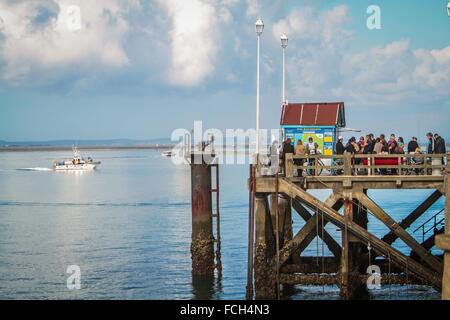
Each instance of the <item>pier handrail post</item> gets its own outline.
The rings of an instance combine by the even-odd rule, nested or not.
[[[285,158],[285,174],[286,178],[292,178],[293,176],[293,154],[291,153],[286,153]]]
[[[314,157],[315,161],[314,159],[314,175],[317,176],[318,176],[318,162],[319,158],[316,154]]]
[[[351,160],[351,153],[346,153],[348,152],[344,153],[344,175],[352,175],[351,168],[352,167]]]

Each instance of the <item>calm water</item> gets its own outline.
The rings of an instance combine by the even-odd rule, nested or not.
[[[187,166],[174,166],[169,158],[164,158],[156,151],[140,150],[128,151],[95,151],[84,153],[102,161],[98,171],[80,174],[45,171],[55,159],[66,158],[71,153],[61,152],[0,152],[0,298],[5,299],[81,299],[193,299],[197,298],[216,299],[241,299],[245,298],[247,237],[248,195],[246,188],[247,166],[221,166],[221,209],[223,278],[220,283],[213,279],[192,279],[190,260],[190,172]],[[370,192],[374,199],[381,202],[386,210],[399,220],[410,212],[431,192],[427,191]],[[420,286],[386,286],[374,292],[374,298],[381,299],[438,299],[440,294],[429,288]],[[336,299],[340,293],[337,287],[298,287],[286,298],[299,299]],[[81,269],[81,290],[69,291],[66,286],[66,267],[77,264]],[[388,231],[370,216],[369,227],[372,232],[380,236]],[[305,254],[315,256],[322,248],[321,241],[313,241]],[[426,216],[412,226],[413,230],[443,206],[442,198]],[[302,226],[302,221],[294,214],[295,231]],[[396,247],[408,253],[407,247],[397,240]],[[326,229],[333,234],[339,234],[331,224]],[[323,199],[327,194],[323,192],[314,194]],[[34,170],[17,170],[34,167]],[[420,241],[422,236],[417,233],[416,237]]]

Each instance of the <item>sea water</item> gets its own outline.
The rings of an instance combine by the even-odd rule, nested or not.
[[[244,299],[246,282],[248,211],[248,191],[246,187],[249,165],[228,165],[220,167],[222,259],[223,274],[221,279],[193,279],[191,275],[190,247],[191,225],[190,188],[190,171],[188,166],[175,166],[168,157],[161,156],[160,151],[146,150],[91,150],[83,153],[103,162],[96,171],[88,172],[55,172],[51,170],[52,162],[71,155],[64,151],[0,152],[0,299]],[[401,220],[433,191],[425,190],[399,191],[370,191],[369,195],[397,220]],[[384,286],[380,290],[371,290],[374,299],[439,299],[439,293],[426,286]],[[287,299],[338,299],[340,290],[335,286],[298,286],[282,295]],[[69,266],[78,266],[80,271],[80,289],[68,289],[67,280],[72,274],[66,272]],[[320,240],[314,240],[303,254],[310,256],[330,253]],[[380,237],[389,231],[386,227],[369,214],[369,230]],[[444,206],[441,198],[429,211],[409,228],[410,232]],[[293,211],[294,232],[300,229],[304,222]],[[339,241],[340,231],[329,223],[325,228]],[[409,255],[408,247],[399,240],[393,245]],[[324,200],[327,191],[317,191],[313,194]],[[421,231],[411,234],[421,243]]]

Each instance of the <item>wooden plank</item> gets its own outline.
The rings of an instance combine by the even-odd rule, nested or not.
[[[293,154],[291,153],[286,153],[285,156],[285,176],[288,178],[293,176]]]
[[[414,223],[418,218],[422,216],[424,212],[430,208],[442,195],[439,190],[436,190],[426,199],[414,210],[398,224],[402,229],[406,229]],[[391,231],[383,237],[382,240],[389,244],[391,244],[399,237],[392,231]]]
[[[393,219],[380,207],[371,199],[367,195],[357,192],[359,193],[355,193],[355,197],[359,200],[361,204],[365,207],[371,212],[392,231],[403,241],[425,262],[436,271],[439,273],[442,273],[443,269],[442,263],[436,258],[427,250],[424,248],[410,235]]]
[[[333,237],[325,230],[324,230],[322,239],[322,232],[319,232],[319,236],[324,242],[335,257],[339,258],[341,255],[341,247]],[[311,214],[301,203],[298,199],[292,199],[292,206],[301,217],[306,221],[310,219],[314,219],[315,223],[317,222],[316,217]],[[304,240],[299,249],[300,254],[306,248],[317,235],[317,228],[314,228],[314,231]],[[333,197],[331,201],[334,202],[329,206],[334,208],[335,210],[339,210],[342,205],[342,201],[338,200],[333,194],[329,197]],[[328,221],[324,218],[323,224],[324,228]]]
[[[347,225],[348,231],[356,237],[365,243],[370,243],[372,247],[380,252],[383,252],[390,257],[391,261],[400,267],[408,266],[408,270],[417,277],[429,283],[436,289],[440,290],[442,284],[441,279],[439,274],[408,257],[407,257],[399,251],[385,243],[377,237],[355,223],[350,221]],[[345,227],[344,217],[336,211],[325,204],[296,185],[283,178],[280,181],[280,191],[285,193],[293,198],[298,197],[303,204],[313,209],[317,208],[322,211],[327,219],[332,223],[341,228]]]
[[[293,238],[293,239],[285,243],[283,247],[280,251],[280,266],[287,262],[287,261],[294,252],[296,252],[303,242],[307,238],[309,234],[315,231],[316,227],[316,220],[313,215],[313,218],[309,219],[305,224]]]

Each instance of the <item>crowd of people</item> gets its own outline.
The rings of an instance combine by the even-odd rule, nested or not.
[[[434,134],[430,132],[426,134],[428,142],[427,150],[422,150],[418,142],[417,137],[412,137],[408,144],[405,144],[403,137],[391,134],[387,140],[385,134],[381,134],[377,137],[370,133],[365,136],[361,136],[358,140],[352,136],[344,146],[344,138],[340,135],[335,146],[334,154],[341,155],[345,153],[358,154],[420,154],[424,153],[429,154],[446,154],[446,144],[444,139],[437,133]],[[291,153],[297,156],[312,155],[320,154],[319,145],[311,136],[305,143],[300,139],[294,142],[289,138],[285,140],[282,147],[281,156],[283,162],[287,153]],[[306,160],[309,166],[314,166],[315,161],[315,157],[294,158],[294,162],[297,167],[297,175],[302,177],[303,171],[303,165]],[[355,161],[360,161],[360,159],[355,159]],[[314,174],[314,170],[310,173]]]
[[[335,147],[335,154],[342,154],[346,153],[357,154],[412,154],[423,153],[423,150],[419,146],[417,137],[412,137],[406,146],[403,137],[399,137],[397,139],[395,134],[391,134],[387,141],[385,134],[380,134],[380,136],[376,138],[373,134],[369,134],[364,137],[362,135],[358,141],[352,136],[344,147],[343,136],[339,137]],[[428,142],[428,146],[426,152],[428,154],[446,154],[446,147],[445,140],[437,133],[434,134],[430,132],[426,136]]]

